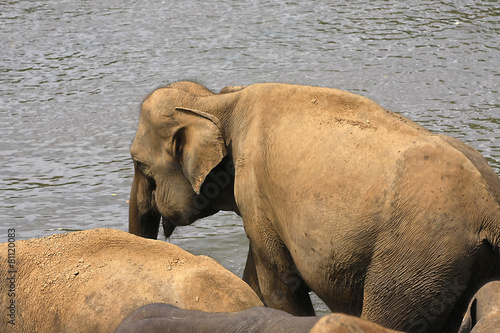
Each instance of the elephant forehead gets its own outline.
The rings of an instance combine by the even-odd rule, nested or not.
[[[156,140],[160,141],[161,140],[168,139],[173,133],[178,124],[172,117],[156,110],[143,109],[140,119],[138,128],[133,145],[151,145]]]
[[[171,116],[172,112],[168,112],[159,108],[145,107],[143,106],[141,113],[139,124],[139,130],[143,129],[153,128],[161,124]]]
[[[161,150],[163,140],[159,136],[155,135],[153,131],[145,129],[146,130],[139,129],[135,137],[130,149],[130,153],[133,158],[139,160],[144,163],[151,163],[151,159]]]
[[[164,88],[160,88],[152,93],[143,103],[142,107],[141,116],[158,117],[163,116],[163,117],[171,115],[173,111],[174,107],[170,94],[171,90]]]

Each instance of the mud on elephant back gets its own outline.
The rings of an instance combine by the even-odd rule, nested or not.
[[[406,118],[386,110],[367,98],[336,89],[271,83],[224,89],[218,95],[193,82],[179,82],[155,91],[144,101],[137,132],[131,148],[135,171],[130,200],[129,232],[156,239],[161,221],[167,238],[177,226],[186,225],[220,210],[231,210],[241,215],[250,246],[243,278],[256,292],[267,306],[297,315],[315,314],[308,293],[312,289],[332,310],[361,317],[393,329],[411,332],[438,332],[442,329],[457,331],[472,295],[487,281],[500,278],[500,179],[477,151],[464,143],[448,136],[432,133]]]
[[[4,318],[0,321],[0,332],[33,332],[42,333],[65,332],[113,332],[124,319],[139,307],[154,302],[163,302],[173,304],[180,308],[212,312],[235,312],[262,305],[258,297],[247,284],[209,257],[195,256],[169,243],[141,238],[122,231],[107,229],[95,229],[85,231],[62,234],[43,238],[17,241],[15,246],[16,252],[15,295],[8,295],[6,285],[10,276],[6,269],[0,269],[0,302],[2,309],[7,309],[11,301],[15,300],[14,326]],[[7,253],[8,242],[0,245],[0,253]]]

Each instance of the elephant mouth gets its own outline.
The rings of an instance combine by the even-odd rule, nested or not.
[[[168,239],[172,234],[176,226],[168,219],[163,216],[161,217],[161,221],[163,228],[165,237]]]

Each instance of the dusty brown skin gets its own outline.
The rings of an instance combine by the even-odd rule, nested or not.
[[[94,229],[23,241],[16,241],[16,284],[15,297],[16,311],[15,326],[10,325],[3,317],[0,323],[0,332],[36,332],[40,333],[65,332],[112,332],[129,315],[140,306],[154,302],[170,303],[180,308],[212,312],[232,312],[263,305],[250,287],[211,258],[193,255],[172,244],[141,238],[122,231],[107,229]],[[7,290],[7,272],[0,269],[1,291]],[[5,291],[0,296],[2,310],[6,309],[11,299]],[[0,245],[2,262],[7,251],[7,242]]]
[[[336,89],[278,84],[258,84],[225,94],[201,96],[190,92],[189,83],[183,83],[183,90],[170,87],[158,89],[144,101],[137,133],[131,148],[131,154],[135,164],[135,174],[131,193],[129,229],[134,234],[155,238],[161,218],[167,237],[178,226],[186,225],[220,210],[233,210],[242,216],[250,247],[244,278],[262,297],[266,305],[297,315],[310,315],[314,313],[308,294],[309,287],[334,311],[355,315],[394,329],[413,332],[437,332],[443,327],[452,331],[457,329],[472,296],[484,282],[500,276],[498,248],[500,239],[500,180],[481,155],[469,146],[451,137],[433,134],[407,119],[384,109],[369,99]]]
[[[322,317],[311,330],[310,333],[395,333],[399,332],[381,326],[368,321],[351,316],[335,313]]]
[[[500,332],[500,281],[493,281],[482,287],[474,296],[469,306],[465,317],[460,328],[459,333],[496,333]]]

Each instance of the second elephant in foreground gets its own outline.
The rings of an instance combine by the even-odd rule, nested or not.
[[[108,333],[113,331],[125,317],[141,306],[153,302],[163,302],[173,304],[180,308],[212,312],[233,312],[263,305],[258,297],[247,284],[209,257],[193,255],[172,244],[141,238],[122,231],[110,229],[93,229],[15,242],[15,273],[11,273],[6,269],[0,269],[0,307],[7,310],[14,300],[12,315],[13,325],[4,317],[0,322],[0,332],[26,332],[49,333],[55,332]],[[10,243],[2,243],[0,247],[0,253],[7,254]],[[9,288],[14,289],[15,295],[8,295]]]
[[[197,311],[182,310],[167,304],[148,304],[136,310],[120,324],[115,333],[161,333],[165,332],[174,333],[219,333],[234,332],[257,333],[375,333],[396,333],[396,332],[358,318],[342,314],[334,314],[323,317],[296,317],[282,311],[263,307],[257,307],[234,313],[208,313]]]
[[[500,333],[500,281],[492,281],[483,286],[474,296],[469,306],[461,327],[460,328],[459,333]]]
[[[161,220],[167,238],[177,226],[186,225],[220,210],[231,210],[241,215],[250,244],[244,278],[262,298],[267,306],[298,315],[315,314],[307,291],[312,290],[327,304],[331,311],[355,315],[394,329],[413,332],[439,332],[444,326],[456,331],[472,296],[486,280],[500,278],[500,179],[477,151],[459,140],[430,132],[410,120],[388,111],[369,99],[342,90],[275,83],[257,84],[235,89],[225,89],[218,95],[208,93],[198,85],[184,82],[156,90],[143,103],[138,129],[131,150],[135,171],[130,200],[129,231],[138,235],[156,238]]]

